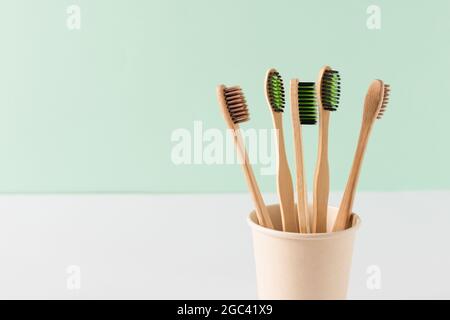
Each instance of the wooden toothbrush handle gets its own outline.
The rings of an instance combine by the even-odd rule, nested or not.
[[[268,228],[275,229],[271,219],[267,208],[265,204],[252,169],[247,152],[245,148],[244,143],[239,127],[236,126],[233,131],[235,144],[237,148],[240,158],[242,161],[242,166],[248,187],[252,197],[254,203],[257,216],[259,224]]]
[[[329,187],[329,173],[328,150],[328,134],[330,111],[325,110],[321,110],[319,121],[319,139],[318,156],[314,178],[313,207],[313,232],[318,233],[323,233],[327,232],[327,215],[328,209]]]
[[[290,232],[298,232],[298,226],[297,215],[295,211],[294,195],[293,188],[292,177],[290,172],[285,149],[282,121],[282,113],[274,113],[274,119],[277,136],[277,144],[278,148],[277,157],[277,190],[280,201],[280,208],[282,221],[283,231]]]
[[[306,182],[304,171],[304,164],[303,153],[302,136],[299,111],[298,102],[298,79],[291,79],[291,111],[294,142],[295,157],[296,163],[296,181],[297,203],[297,212],[299,224],[299,229],[300,233],[311,233],[311,228],[308,209],[308,200]]]
[[[359,178],[360,171],[364,156],[370,134],[372,126],[372,123],[363,123],[359,136],[358,143],[349,177],[347,183],[346,187],[341,203],[336,219],[334,224],[333,231],[338,231],[345,230],[349,225],[350,219],[352,212],[354,198],[356,191]]]

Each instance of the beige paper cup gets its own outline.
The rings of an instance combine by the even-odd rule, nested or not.
[[[318,234],[304,234],[283,232],[262,227],[258,225],[256,215],[253,210],[248,219],[252,230],[257,282],[258,299],[281,299],[285,300],[324,299],[346,299],[353,249],[355,234],[360,224],[360,219],[356,214],[352,216],[352,227],[343,231]],[[272,205],[267,207],[277,230],[281,228],[281,219],[279,205]],[[328,212],[328,231],[332,228],[338,209],[330,206]]]

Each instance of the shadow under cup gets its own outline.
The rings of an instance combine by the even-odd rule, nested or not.
[[[348,284],[351,267],[354,241],[356,232],[360,225],[360,218],[354,213],[351,218],[352,226],[343,231],[314,234],[306,234],[283,232],[266,228],[258,225],[255,211],[252,211],[248,219],[249,224],[252,230],[254,254],[256,267],[258,299],[345,299],[347,295]],[[275,227],[279,229],[281,225],[281,218],[279,205],[272,205],[267,207]],[[328,223],[327,230],[331,230],[339,208],[328,207]]]

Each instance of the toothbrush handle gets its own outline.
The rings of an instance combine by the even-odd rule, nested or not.
[[[323,233],[327,232],[327,216],[329,192],[329,174],[328,151],[328,132],[330,111],[324,110],[320,110],[319,127],[319,139],[318,156],[314,180],[313,211],[313,232],[318,233]]]
[[[343,197],[341,203],[335,222],[333,229],[333,231],[338,231],[345,230],[348,226],[350,221],[350,217],[352,213],[353,204],[354,198],[356,191],[359,178],[360,171],[364,156],[373,123],[369,123],[365,124],[364,122],[361,128],[358,143],[353,162],[352,167]]]
[[[297,202],[297,212],[299,223],[299,229],[301,233],[311,233],[310,227],[306,181],[304,171],[304,163],[303,154],[302,135],[298,103],[298,79],[291,79],[291,111],[294,140],[294,145],[296,164],[296,180]]]
[[[239,127],[236,126],[233,131],[234,135],[234,139],[237,150],[242,161],[242,166],[248,187],[252,197],[254,203],[257,216],[259,224],[269,228],[274,229],[274,226],[270,217],[269,213],[259,189],[258,185],[251,166],[247,152],[245,148],[242,136]]]
[[[282,121],[282,113],[274,113],[274,121],[277,134],[277,143],[278,147],[277,158],[277,190],[280,201],[280,207],[283,229],[285,232],[298,232],[298,226],[297,215],[295,211],[294,195],[293,188],[292,177],[290,172],[285,149]]]

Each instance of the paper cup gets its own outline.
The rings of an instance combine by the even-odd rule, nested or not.
[[[346,299],[353,249],[353,244],[356,231],[361,223],[359,217],[353,213],[351,227],[344,231],[315,234],[304,234],[283,232],[266,228],[258,225],[256,215],[254,211],[249,216],[248,221],[252,229],[254,253],[256,266],[257,286],[258,299],[265,299],[301,300],[308,299]],[[281,219],[279,205],[270,205],[268,209],[276,229],[281,229]],[[331,231],[338,209],[330,206],[328,212],[328,224],[327,229]]]

